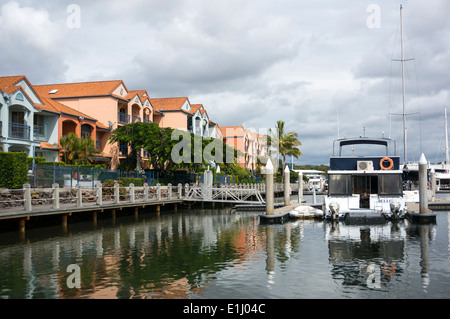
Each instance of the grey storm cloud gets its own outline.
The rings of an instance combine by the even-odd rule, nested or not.
[[[397,114],[402,108],[400,63],[391,60],[400,58],[399,8],[401,0],[361,1],[234,0],[224,1],[187,0],[136,0],[62,1],[2,0],[0,4],[0,57],[3,62],[1,75],[25,74],[34,84],[62,82],[122,79],[130,89],[146,89],[152,97],[188,96],[192,103],[202,103],[214,121],[223,126],[240,125],[255,129],[273,127],[277,120],[285,120],[287,130],[298,132],[303,156],[296,162],[303,164],[323,164],[328,162],[333,141],[336,137],[367,135],[373,136],[388,135],[396,139],[400,154],[402,134],[401,119]],[[431,160],[442,160],[440,146],[442,139],[444,107],[449,106],[450,21],[447,17],[450,5],[447,0],[435,0],[432,4],[418,0],[408,0],[403,3],[405,28],[406,55],[415,59],[407,62],[406,95],[408,117],[408,136],[411,154],[408,159],[417,159],[422,151]],[[79,25],[74,27],[68,21],[76,12],[68,10],[71,4],[78,8]]]

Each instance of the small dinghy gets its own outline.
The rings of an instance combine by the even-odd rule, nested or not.
[[[294,219],[297,218],[323,218],[323,211],[319,209],[317,209],[311,206],[304,205],[300,205],[294,209],[289,212],[289,216]]]

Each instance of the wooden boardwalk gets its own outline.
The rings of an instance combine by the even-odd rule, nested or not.
[[[105,200],[102,205],[98,205],[95,203],[83,203],[83,206],[79,207],[75,206],[73,203],[61,204],[59,208],[55,209],[49,204],[34,206],[32,211],[19,210],[18,207],[4,208],[0,210],[0,220],[19,218],[26,218],[49,215],[65,214],[69,214],[77,212],[101,212],[107,210],[121,210],[125,208],[143,208],[147,206],[156,206],[157,211],[162,206],[170,204],[179,204],[183,202],[183,200],[177,199],[163,199],[165,200],[153,201],[149,201],[145,202],[141,201],[132,203],[130,202],[121,202],[117,204],[112,201],[105,202]]]

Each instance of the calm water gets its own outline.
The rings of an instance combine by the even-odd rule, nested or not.
[[[296,221],[278,225],[260,225],[258,212],[238,212],[226,209],[162,211],[159,218],[154,212],[140,213],[137,220],[132,216],[116,217],[114,225],[111,218],[99,219],[96,226],[91,222],[70,223],[66,232],[59,226],[28,230],[24,239],[14,232],[0,234],[0,298],[117,298],[121,299],[142,298],[219,298],[425,298],[450,298],[450,214],[439,211],[436,225],[418,227],[403,221],[396,225],[390,224],[368,228],[359,226],[334,225],[323,221]],[[68,281],[73,283],[72,270],[67,271],[68,265],[75,265],[80,270],[80,288],[68,287]]]

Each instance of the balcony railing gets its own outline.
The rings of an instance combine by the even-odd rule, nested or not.
[[[148,119],[144,118],[143,121],[145,123],[152,123],[152,121]]]
[[[130,122],[130,115],[126,114],[127,113],[118,112],[118,121],[121,123],[129,124]]]
[[[9,137],[11,137],[23,139],[30,139],[30,126],[28,125],[23,124],[19,123],[9,123]]]
[[[139,122],[141,122],[141,118],[137,116],[133,116],[131,117],[132,119],[132,123]]]
[[[35,141],[45,141],[46,139],[43,128],[43,126],[36,126],[36,124],[33,128],[33,137]]]

